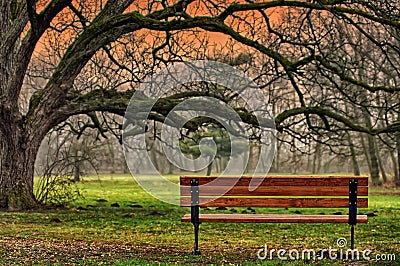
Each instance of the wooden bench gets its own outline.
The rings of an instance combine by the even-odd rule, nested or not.
[[[351,249],[354,249],[354,226],[358,223],[367,223],[367,215],[357,215],[357,207],[368,208],[368,177],[364,176],[277,176],[255,177],[248,176],[234,177],[216,177],[180,176],[181,206],[191,207],[191,213],[183,215],[182,222],[191,222],[194,226],[194,246],[193,255],[201,254],[198,247],[198,235],[200,222],[232,222],[237,223],[242,222],[261,223],[348,223],[351,227]],[[348,215],[279,214],[199,214],[199,207],[266,207],[299,208],[349,208]]]

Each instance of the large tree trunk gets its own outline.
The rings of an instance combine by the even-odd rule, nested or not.
[[[357,157],[353,141],[352,142],[352,138],[349,132],[346,132],[347,140],[348,140],[351,157],[352,164],[353,168],[353,174],[356,176],[360,176],[360,168],[357,159]]]
[[[386,170],[384,167],[384,165],[381,154],[379,152],[379,148],[377,148],[377,153],[376,153],[378,161],[379,168],[382,176],[382,179],[383,183],[386,183],[388,179],[387,177]],[[377,144],[376,142],[375,144]]]
[[[364,151],[368,155],[370,162],[369,166],[370,168],[370,174],[373,185],[381,185],[380,178],[380,172],[376,146],[375,137],[369,134],[366,136],[367,140],[367,150]],[[364,122],[369,129],[373,129],[373,123],[372,119],[371,114],[368,109],[369,104],[372,100],[364,90],[359,96],[361,101],[364,105],[361,109],[364,118]],[[358,69],[358,74],[360,78],[365,76],[364,72],[367,68],[364,61],[360,59],[360,66]]]
[[[23,9],[25,5],[22,3],[20,15],[19,19],[11,17],[12,4],[16,5],[16,1],[2,1],[0,5],[1,14],[0,19],[0,36],[5,37],[1,39],[0,52],[0,209],[12,210],[29,209],[38,206],[33,193],[34,164],[40,143],[37,145],[30,141],[30,135],[25,131],[24,127],[25,119],[22,115],[19,110],[18,100],[22,85],[25,72],[30,61],[30,57],[34,49],[30,42],[22,42],[19,38],[21,33],[17,29],[23,29],[25,21]],[[36,40],[33,36],[30,40],[33,42]],[[32,36],[31,30],[27,35]]]
[[[394,151],[390,150],[389,154],[392,162],[393,168],[393,174],[394,180],[398,180],[400,179],[399,176],[398,166],[397,159],[395,155]]]
[[[400,132],[397,132],[395,135],[396,144],[397,162],[397,172],[394,177],[394,183],[398,186],[400,187]],[[400,104],[400,93],[398,92],[396,93],[398,101]],[[400,112],[398,112],[397,118],[397,122],[400,122]]]
[[[34,164],[39,146],[32,143],[26,142],[26,137],[17,130],[6,135],[3,134],[0,139],[0,209],[15,210],[30,209],[38,207],[38,204],[33,193]]]
[[[321,144],[318,142],[317,141],[315,148],[315,152],[313,157],[312,168],[312,174],[316,174],[320,172],[322,158],[321,149]]]
[[[80,182],[81,180],[80,175],[81,177],[81,165],[82,161],[81,158],[80,153],[77,147],[75,149],[74,159],[73,157],[74,163],[74,176],[73,181],[76,182]]]
[[[276,173],[280,173],[281,167],[280,168],[281,152],[282,148],[281,148],[284,142],[283,141],[279,141],[276,146],[276,149],[274,161],[275,166],[274,169]]]
[[[395,179],[394,181],[396,185],[400,187],[400,133],[396,134],[396,143],[397,159],[397,170],[399,171],[396,176],[395,174]],[[400,118],[400,115],[399,116]]]
[[[210,176],[212,171],[213,163],[213,161],[211,161],[209,165],[207,167],[207,171],[206,176]]]
[[[379,164],[378,160],[376,147],[374,137],[375,136],[367,135],[368,149],[369,156],[371,164],[371,170],[370,172],[373,185],[381,185],[380,178]]]
[[[364,152],[368,165],[370,173],[371,179],[374,185],[378,185],[380,184],[379,175],[379,167],[377,158],[376,153],[373,136],[369,135],[366,136],[367,140],[367,145],[364,140],[363,134],[360,134],[361,141]]]

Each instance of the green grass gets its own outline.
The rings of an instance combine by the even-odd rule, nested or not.
[[[200,247],[203,255],[194,257],[187,254],[192,250],[193,236],[191,223],[180,223],[181,216],[190,210],[159,201],[144,192],[130,176],[102,176],[87,178],[80,184],[84,197],[61,209],[50,209],[31,212],[16,212],[0,213],[0,264],[55,265],[166,265],[172,263],[180,265],[195,264],[204,264],[283,265],[281,260],[258,260],[257,251],[266,245],[270,249],[313,249],[336,248],[336,240],[342,236],[349,241],[350,227],[345,224],[246,224],[224,223],[203,223],[200,228]],[[361,213],[378,215],[369,218],[369,223],[356,225],[356,248],[360,250],[369,249],[374,253],[396,254],[396,261],[346,261],[324,259],[320,261],[312,261],[302,260],[290,261],[290,265],[347,265],[353,263],[357,265],[397,265],[400,261],[400,199],[399,190],[372,189],[369,198],[369,209],[360,209]],[[319,209],[299,210],[303,213],[332,213],[339,211],[346,213],[347,209]],[[257,212],[284,213],[293,213],[298,209],[274,209],[257,209]],[[248,211],[244,208],[236,208],[237,212]],[[178,176],[169,176],[170,179],[177,181]],[[201,212],[217,212],[212,208]],[[120,207],[110,207],[114,203],[118,203]],[[230,213],[232,208],[228,208],[225,212]]]

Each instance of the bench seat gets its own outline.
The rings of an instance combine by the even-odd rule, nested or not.
[[[199,214],[200,222],[224,222],[247,223],[348,223],[349,220],[348,215],[312,215],[290,214]],[[367,215],[357,215],[357,223],[368,223]],[[191,214],[185,214],[180,221],[184,222],[191,222]]]

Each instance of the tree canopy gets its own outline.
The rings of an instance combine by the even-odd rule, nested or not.
[[[145,77],[174,62],[195,59],[211,59],[229,63],[248,73],[263,90],[274,108],[277,129],[302,141],[309,139],[332,144],[346,140],[350,131],[383,136],[400,149],[399,81],[400,49],[400,8],[397,1],[331,0],[301,1],[234,1],[182,0],[156,1],[110,0],[106,1],[60,0],[2,0],[0,6],[0,154],[0,207],[7,209],[31,208],[37,205],[33,192],[34,161],[40,144],[48,132],[74,115],[88,115],[89,121],[85,126],[111,131],[111,121],[118,122],[115,116],[122,116],[135,89]],[[205,90],[189,90],[166,96],[156,104],[149,119],[162,122],[169,110],[183,100],[195,96],[216,96],[228,102],[235,102],[236,98],[226,92],[219,94]],[[241,117],[253,125],[252,115],[243,110]],[[215,38],[222,39],[221,46]]]

